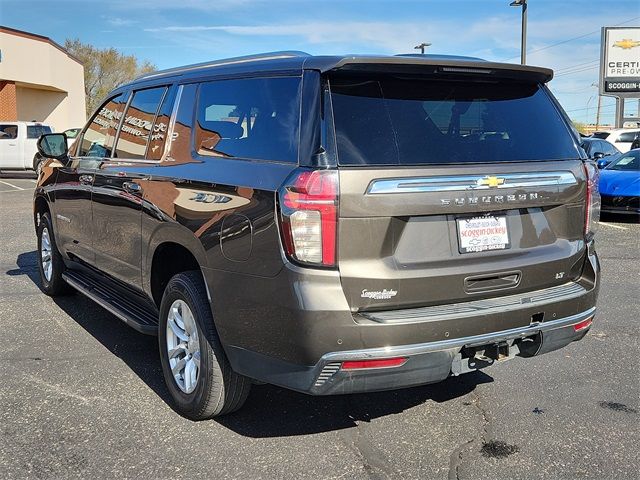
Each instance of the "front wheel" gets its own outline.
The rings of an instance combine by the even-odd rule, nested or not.
[[[159,336],[159,348],[164,378],[178,412],[185,416],[194,420],[202,420],[233,412],[243,405],[250,391],[251,383],[249,379],[234,372],[227,359],[216,331],[201,274],[195,270],[174,275],[169,282],[165,290],[160,308]]]
[[[37,230],[38,250],[38,259],[39,273],[42,289],[44,293],[50,296],[55,296],[64,294],[72,291],[71,287],[66,283],[62,277],[65,266],[61,255],[58,250],[53,233],[52,225],[49,213],[45,213],[41,215]]]

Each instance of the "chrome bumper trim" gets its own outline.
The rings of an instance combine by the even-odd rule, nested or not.
[[[319,364],[325,364],[330,362],[402,356],[412,356],[450,349],[461,348],[465,346],[483,345],[532,336],[538,333],[557,329],[574,325],[594,316],[597,307],[593,307],[585,311],[571,316],[545,322],[536,323],[523,327],[473,336],[445,340],[427,343],[385,347],[337,352],[331,352],[322,356]]]

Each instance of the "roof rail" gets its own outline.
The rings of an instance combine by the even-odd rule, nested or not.
[[[289,58],[298,57],[307,57],[311,55],[301,51],[278,51],[274,52],[268,52],[259,54],[235,57],[200,63],[157,71],[144,74],[134,79],[134,81],[151,78],[162,75],[179,74],[184,72],[212,67],[225,66],[233,64],[238,64],[256,61],[262,61]]]

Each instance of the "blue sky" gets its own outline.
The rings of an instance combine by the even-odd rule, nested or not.
[[[509,7],[510,0],[323,0],[55,0],[0,0],[0,24],[48,36],[60,43],[75,37],[99,47],[112,47],[155,63],[160,68],[164,68],[231,56],[278,50],[301,50],[314,54],[351,53],[377,53],[390,54],[413,52],[413,46],[423,41],[433,43],[428,52],[479,56],[490,60],[519,62],[520,8]],[[528,63],[553,68],[557,74],[550,86],[572,118],[581,121],[594,121],[597,92],[599,48],[601,25],[640,25],[640,2],[633,0],[529,0]],[[611,122],[614,116],[613,99],[604,97],[602,121]],[[636,104],[627,107],[636,111]]]

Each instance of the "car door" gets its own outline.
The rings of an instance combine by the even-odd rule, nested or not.
[[[95,265],[95,258],[93,247],[92,211],[91,204],[92,189],[96,168],[104,159],[111,156],[117,129],[126,99],[123,93],[109,99],[100,107],[84,129],[79,142],[70,154],[70,161],[59,167],[53,205],[54,221],[58,246],[63,254],[88,265]]]
[[[0,168],[16,168],[20,166],[20,149],[21,147],[18,132],[20,126],[15,124],[0,124]]]
[[[142,181],[148,176],[149,162],[147,152],[157,112],[168,91],[166,85],[134,91],[123,118],[112,157],[101,162],[96,168],[92,197],[93,221],[92,225],[94,250],[98,269],[131,287],[141,290],[141,227],[143,192]]]

